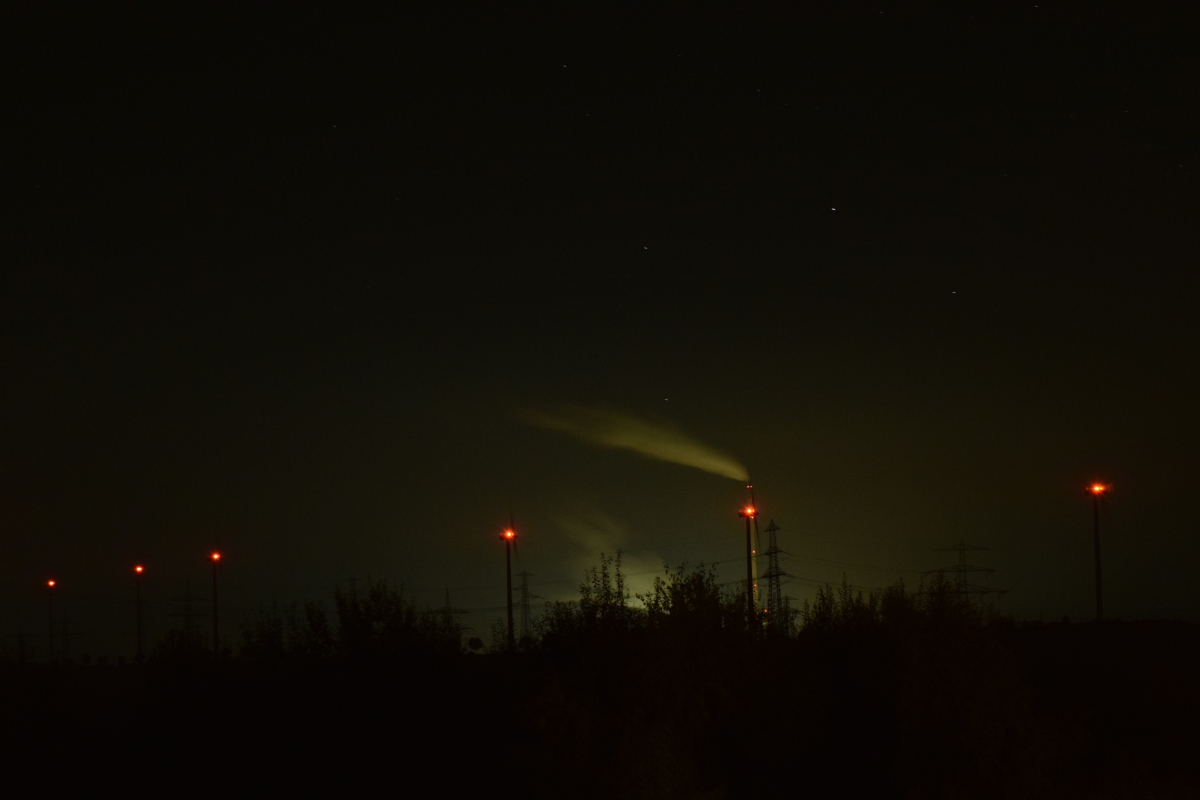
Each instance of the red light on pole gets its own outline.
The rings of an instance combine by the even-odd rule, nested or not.
[[[141,565],[136,565],[133,569],[135,577],[135,615],[136,647],[135,660],[140,663],[143,659],[143,627],[142,622],[143,618],[142,611],[141,591],[140,590],[142,576],[145,568]]]
[[[515,646],[513,608],[512,597],[511,562],[511,550],[515,543],[516,533],[510,517],[510,527],[502,532],[501,537],[505,542],[506,557],[507,619],[507,639],[508,649],[511,653]]]
[[[751,524],[756,512],[753,506],[747,506],[739,511],[739,516],[746,520],[746,542],[747,594],[747,611],[748,631],[754,631],[756,621],[754,592],[753,561],[754,554],[752,544]]]
[[[1100,482],[1096,482],[1087,488],[1093,499],[1094,524],[1095,576],[1096,618],[1098,622],[1103,621],[1102,588],[1100,529],[1100,502],[1111,487]]]
[[[212,597],[213,609],[212,613],[213,629],[213,653],[214,659],[218,658],[220,654],[219,633],[218,596],[218,565],[222,555],[217,551],[213,551],[210,557],[212,564]]]
[[[51,664],[55,661],[54,645],[54,609],[53,607],[54,589],[57,583],[55,579],[49,579],[47,583],[48,611],[48,659]]]

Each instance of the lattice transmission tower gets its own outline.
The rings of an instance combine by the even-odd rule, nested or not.
[[[202,649],[204,645],[203,635],[198,629],[196,623],[197,617],[205,617],[209,615],[195,608],[204,598],[190,594],[190,580],[185,583],[185,594],[181,597],[170,598],[169,603],[181,605],[181,610],[169,612],[168,617],[182,619],[182,629],[179,633],[181,637],[179,644],[184,651],[189,652]]]
[[[790,634],[790,607],[782,592],[782,584],[789,575],[781,567],[780,556],[787,553],[779,548],[776,535],[780,528],[771,520],[766,530],[769,536],[769,545],[764,554],[768,557],[768,568],[765,576],[768,581],[768,592],[767,605],[764,610],[770,631],[786,634]]]
[[[456,625],[459,625],[460,634],[465,634],[466,631],[471,630],[468,626],[461,625],[458,621],[458,616],[468,613],[467,610],[458,608],[452,605],[449,588],[445,593],[445,602],[443,606],[440,610],[442,615],[443,623],[448,630],[452,628]]]
[[[953,551],[958,553],[957,564],[932,570],[928,574],[936,573],[945,577],[949,576],[949,580],[961,598],[968,600],[973,596],[982,596],[988,594],[1002,594],[1008,591],[984,586],[972,583],[969,577],[974,574],[982,574],[985,578],[995,572],[994,569],[975,566],[967,563],[967,551],[985,551],[990,548],[970,545],[960,540],[959,544],[949,547],[937,549],[941,552],[949,552]]]
[[[524,642],[532,637],[532,621],[530,600],[542,598],[529,592],[529,578],[534,576],[525,570],[517,574],[521,578],[520,591],[519,613],[520,629],[519,642]]]

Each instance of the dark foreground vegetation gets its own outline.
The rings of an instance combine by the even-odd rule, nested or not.
[[[1200,631],[1185,623],[1020,624],[982,612],[942,582],[912,592],[901,584],[866,597],[847,588],[825,590],[793,622],[750,632],[740,597],[721,590],[711,569],[677,570],[637,605],[626,596],[618,561],[605,560],[585,577],[579,602],[552,604],[517,652],[464,649],[453,615],[418,607],[402,593],[379,583],[357,597],[339,592],[331,605],[267,611],[243,625],[241,652],[216,659],[179,637],[164,642],[144,665],[3,665],[4,774],[7,785],[52,796],[123,787],[157,796],[334,796],[367,789],[391,796],[602,797],[606,798],[879,797],[937,798],[1196,797],[1200,792],[1200,685],[1196,680]]]

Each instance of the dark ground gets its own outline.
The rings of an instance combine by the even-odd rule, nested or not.
[[[1104,624],[1006,624],[898,635],[880,630],[836,631],[772,645],[688,647],[653,641],[635,647],[543,648],[537,652],[391,659],[200,663],[151,662],[140,666],[4,665],[3,716],[8,733],[4,759],[6,782],[56,797],[106,787],[164,796],[342,794],[354,789],[460,796],[469,791],[524,797],[736,797],[828,794],[921,797],[1195,797],[1200,791],[1197,664],[1200,634],[1195,625],[1162,621]]]

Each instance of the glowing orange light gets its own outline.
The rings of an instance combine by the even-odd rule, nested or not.
[[[748,506],[745,510],[746,516],[752,517],[756,515],[756,510],[753,506]]]
[[[503,537],[510,540],[515,538],[515,532],[511,529],[506,529],[503,533]]]
[[[49,580],[47,583],[48,587],[52,588],[56,585],[56,581],[54,580]]]
[[[215,562],[220,560],[221,556],[219,552],[213,552],[211,555],[211,560]]]
[[[138,565],[139,566],[135,566],[134,571],[139,574],[144,572],[144,568],[142,566]]]
[[[1089,489],[1094,495],[1100,495],[1107,491],[1108,487],[1099,483],[1097,483],[1092,485]]]

